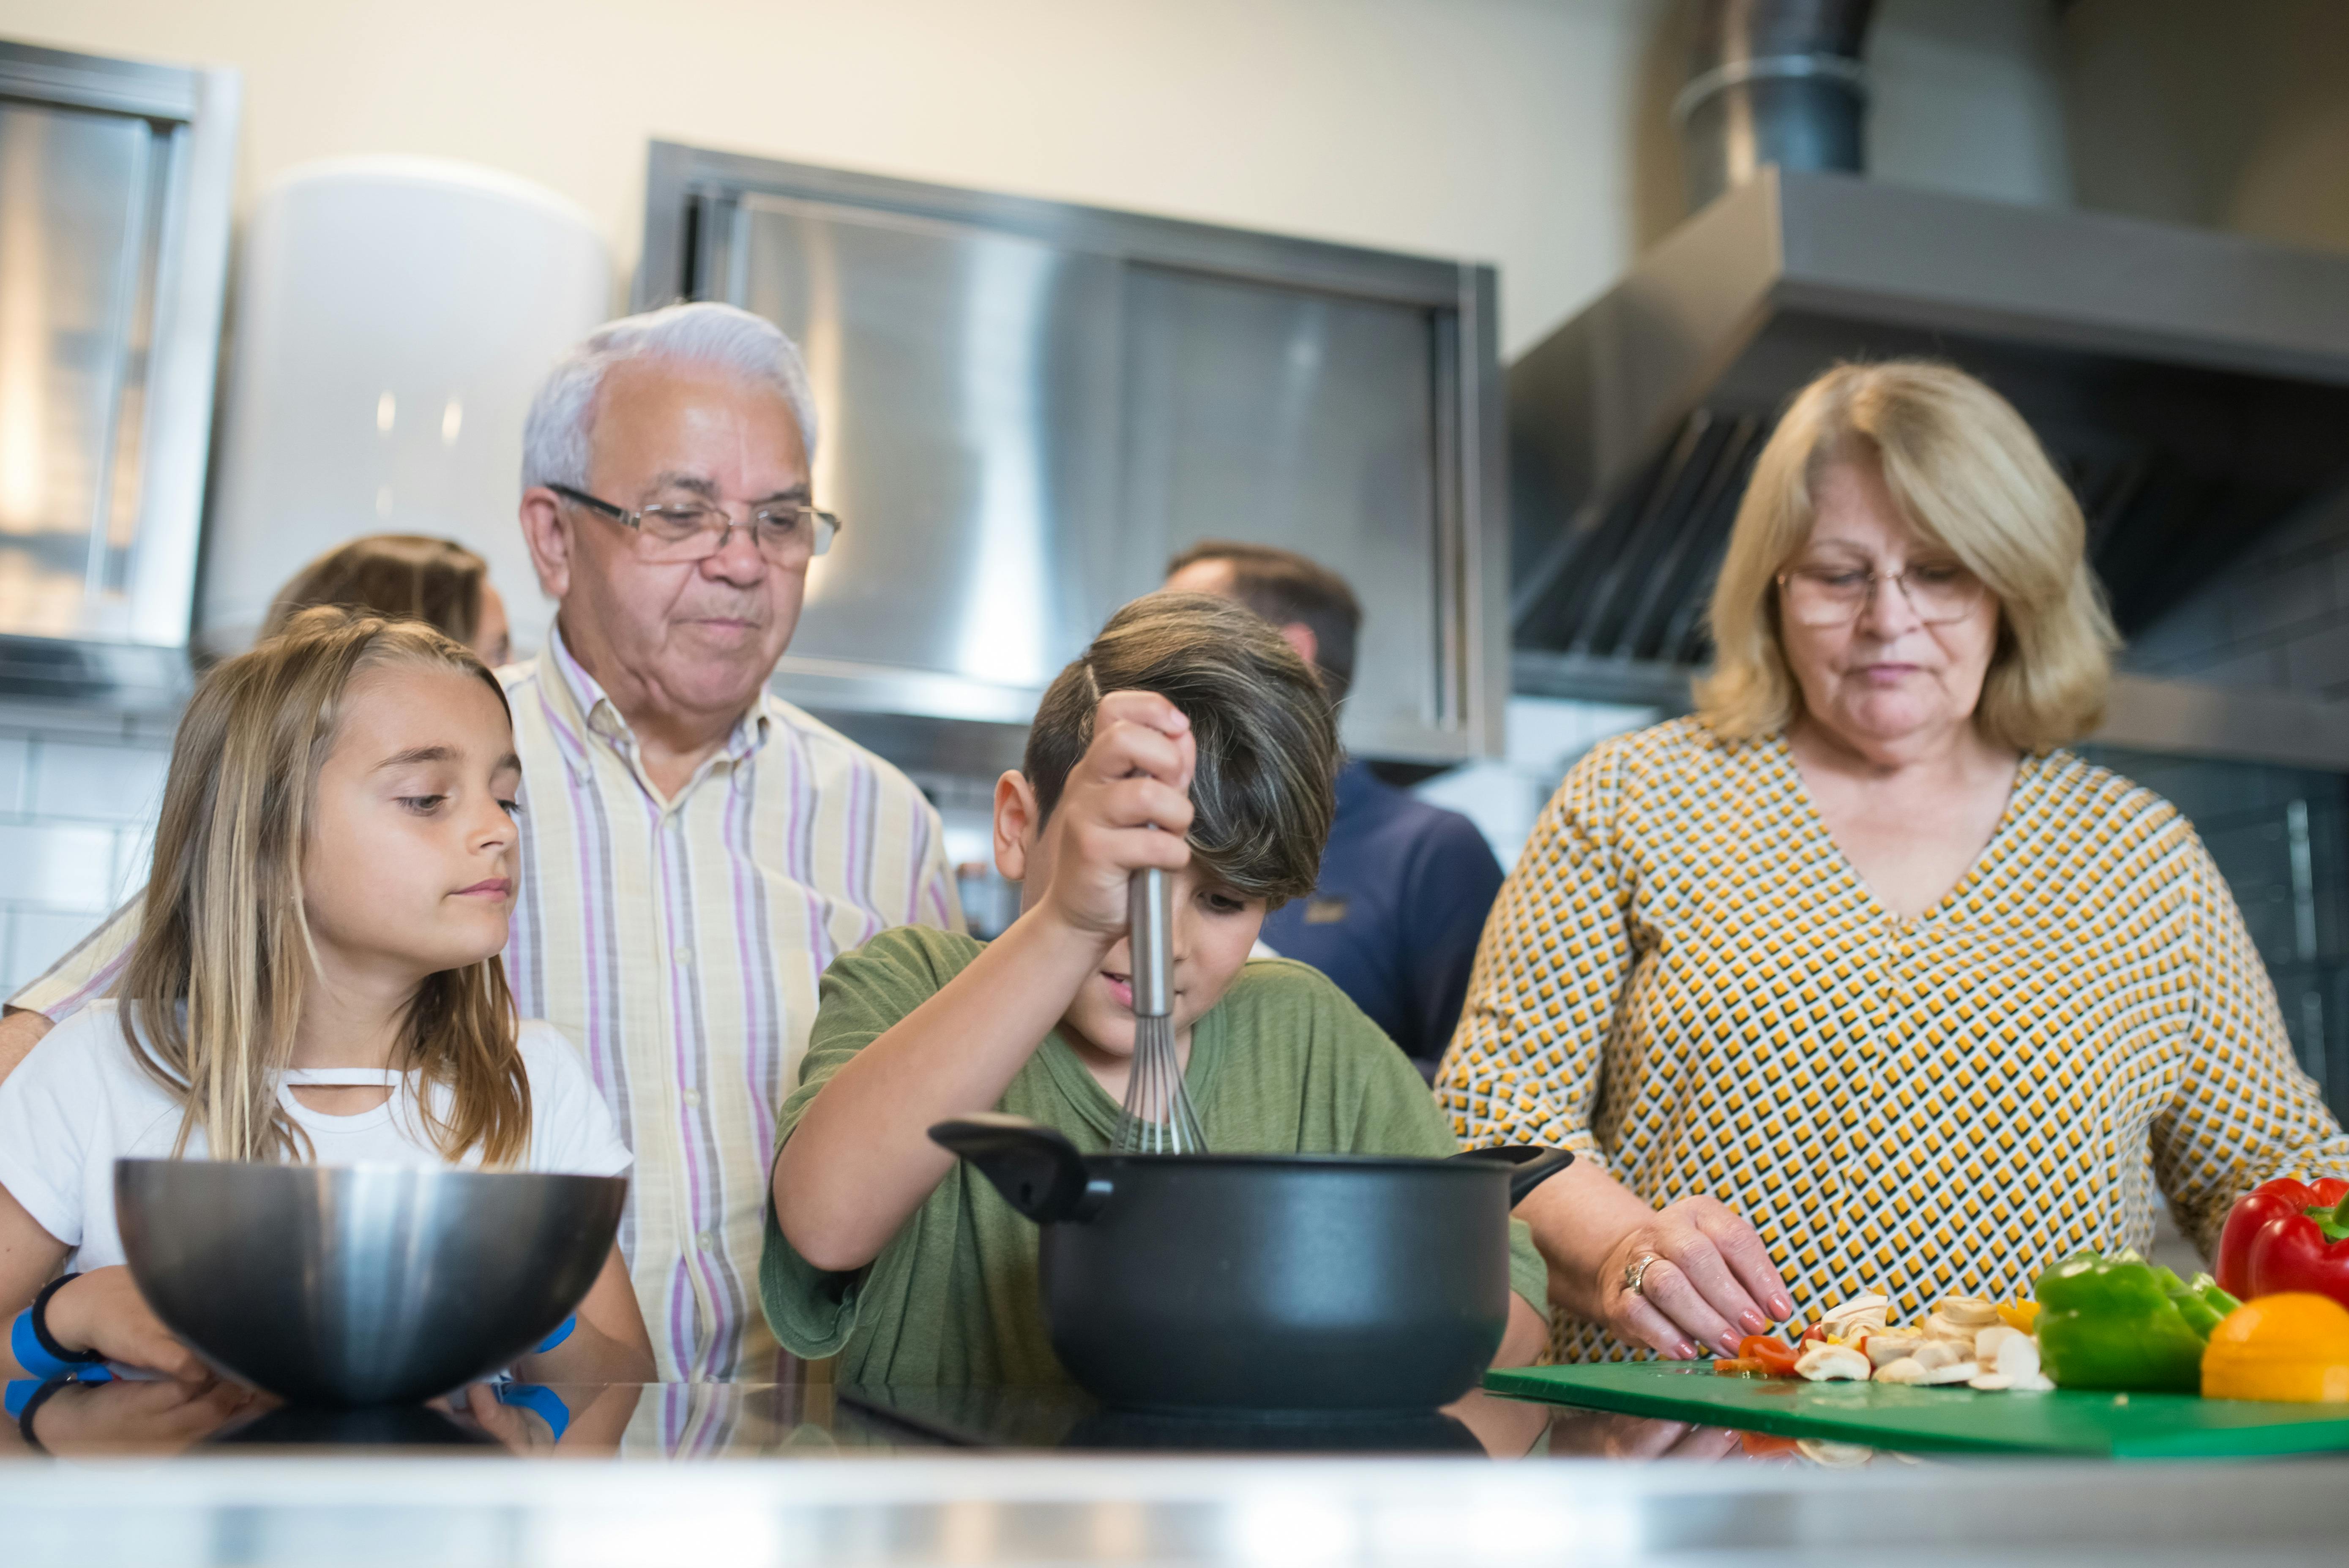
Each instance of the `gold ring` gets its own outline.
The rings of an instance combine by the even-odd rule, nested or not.
[[[1643,1297],[1643,1278],[1650,1265],[1661,1260],[1659,1254],[1649,1253],[1642,1254],[1626,1265],[1623,1275],[1623,1285],[1628,1294]]]

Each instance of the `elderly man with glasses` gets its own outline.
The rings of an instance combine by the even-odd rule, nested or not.
[[[623,1241],[665,1381],[765,1377],[776,1350],[757,1304],[757,1272],[774,1114],[796,1071],[816,1009],[818,979],[833,956],[895,923],[960,924],[937,815],[903,774],[764,689],[796,626],[811,557],[826,551],[841,524],[811,504],[810,464],[818,427],[798,350],[770,323],[723,304],[684,304],[607,324],[554,368],[526,422],[521,518],[542,584],[561,607],[537,658],[503,670],[524,770],[519,892],[505,962],[521,1015],[549,1019],[580,1047],[636,1157]],[[0,1077],[57,1021],[109,986],[137,927],[137,903],[14,998],[0,1031]]]

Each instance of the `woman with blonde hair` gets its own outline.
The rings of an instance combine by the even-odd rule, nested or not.
[[[182,718],[171,758],[139,937],[114,999],[94,1004],[44,1037],[0,1088],[0,1314],[16,1319],[0,1377],[52,1376],[79,1362],[111,1361],[194,1382],[210,1373],[157,1319],[130,1279],[112,1204],[117,1157],[467,1166],[610,1175],[631,1159],[575,1051],[546,1024],[518,1022],[500,961],[512,904],[518,765],[503,690],[471,652],[427,625],[318,609],[205,676]],[[653,1376],[650,1343],[616,1246],[564,1337],[521,1363],[533,1380],[641,1381]]]
[[[1618,1357],[1641,1346],[1684,1358],[1874,1290],[1910,1322],[1945,1295],[2026,1296],[2036,1271],[2075,1249],[2147,1245],[2158,1191],[2207,1255],[2234,1197],[2282,1172],[2349,1174],[2349,1143],[2293,1059],[2271,987],[2225,884],[2189,823],[2158,796],[2064,749],[2099,720],[2116,639],[2085,558],[2083,515],[2022,418],[1989,387],[1947,365],[1899,361],[1837,367],[1797,396],[1756,464],[1710,606],[1716,658],[1691,717],[1600,744],[1563,781],[1499,898],[1438,1089],[1465,1143],[1559,1143],[1586,1156],[1524,1204],[1565,1317],[1555,1349],[1567,1358]]]
[[[263,638],[277,635],[303,611],[322,607],[337,607],[388,618],[422,620],[470,649],[492,670],[512,660],[510,624],[503,600],[489,579],[487,562],[481,555],[455,541],[429,535],[384,533],[353,538],[313,559],[279,589],[260,632]]]

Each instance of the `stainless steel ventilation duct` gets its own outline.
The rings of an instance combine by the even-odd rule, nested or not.
[[[1860,171],[1864,165],[1863,119],[1868,89],[1859,52],[1875,7],[1875,0],[1698,0],[1687,81],[1672,106],[1672,119],[1682,133],[1689,210],[1702,209],[1731,186],[1747,183],[1764,164],[1802,170]]]
[[[1943,195],[1833,174],[1765,169],[1669,234],[1596,303],[1519,357],[1509,370],[1514,666],[1517,690],[1684,699],[1689,669],[1708,657],[1704,606],[1748,473],[1790,395],[1839,359],[1936,355],[1981,376],[2016,404],[2073,484],[2089,518],[2090,551],[2125,634],[2149,624],[2280,519],[2338,490],[2349,454],[2349,260],[2207,231]]]

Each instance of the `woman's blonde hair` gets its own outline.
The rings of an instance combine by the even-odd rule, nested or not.
[[[387,617],[421,620],[470,647],[479,630],[489,567],[481,556],[454,541],[429,535],[378,534],[357,537],[314,559],[283,586],[271,605],[259,634],[264,638],[282,634],[295,615],[307,609],[328,605]]]
[[[1837,366],[1799,393],[1760,456],[1739,510],[1709,611],[1716,662],[1694,687],[1701,719],[1718,733],[1744,739],[1785,727],[1800,700],[1782,645],[1775,580],[1806,544],[1815,520],[1814,490],[1822,469],[1837,461],[1874,461],[1909,524],[1951,552],[1992,591],[2001,611],[1998,638],[1973,717],[1985,738],[2026,752],[2044,752],[2085,735],[2102,717],[2117,637],[2085,557],[2085,524],[2079,506],[2019,413],[1987,386],[1952,366],[1921,359]]]
[[[175,1156],[200,1128],[212,1160],[295,1160],[310,1150],[276,1094],[316,962],[301,891],[319,771],[335,742],[352,682],[365,672],[395,667],[450,670],[480,678],[506,705],[497,681],[466,647],[429,625],[321,608],[295,614],[282,634],[212,668],[200,685],[177,730],[139,936],[117,991],[125,1037],[146,1070],[185,1105]],[[525,1152],[532,1109],[513,1004],[496,954],[429,977],[408,1006],[402,1067],[452,1090],[445,1122],[428,1093],[414,1097],[435,1147],[452,1162],[477,1146],[485,1166],[511,1165]]]

